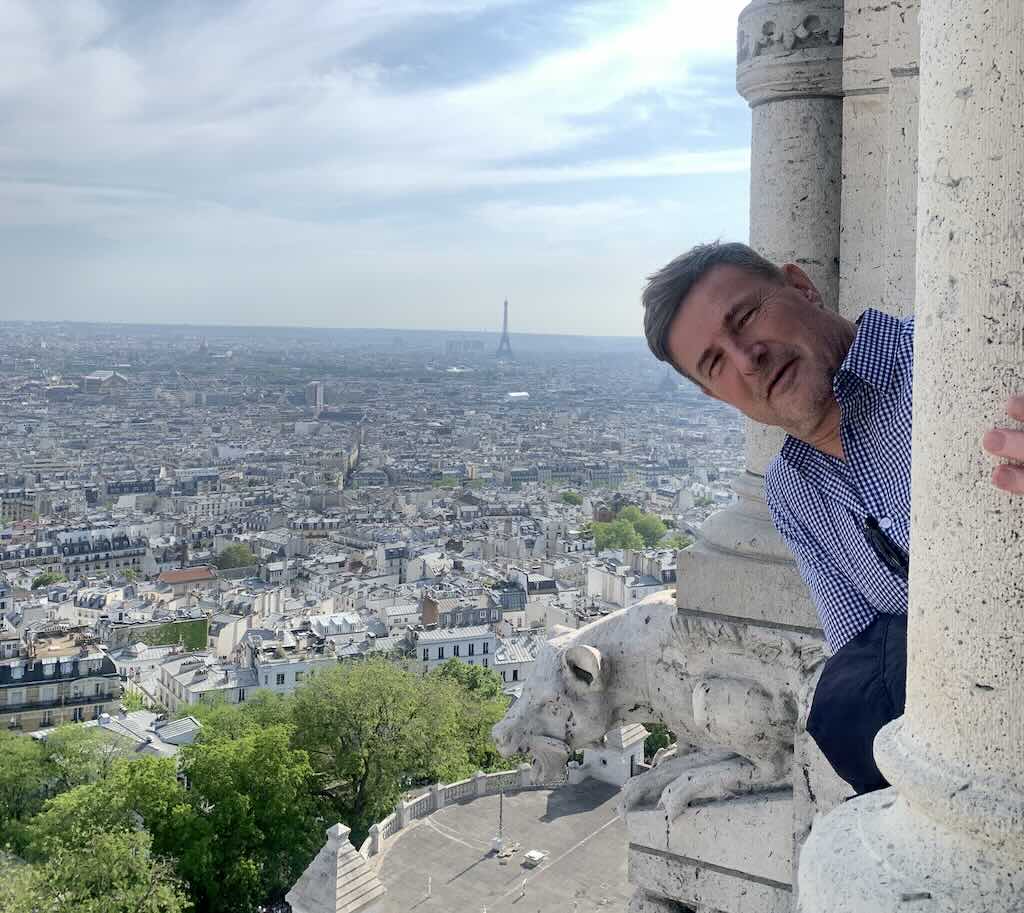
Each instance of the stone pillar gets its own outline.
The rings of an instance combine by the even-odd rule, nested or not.
[[[383,839],[381,827],[378,823],[374,823],[369,829],[369,855],[378,855],[381,851]]]
[[[842,142],[842,0],[753,0],[739,19],[737,87],[753,108],[750,244],[776,263],[795,262],[809,274],[830,307],[837,308]],[[666,899],[700,909],[778,913],[790,910],[795,855],[816,811],[831,807],[842,795],[842,785],[795,722],[792,788],[708,804],[667,824],[655,812],[633,811],[628,816],[631,880],[650,904]],[[781,445],[781,433],[749,422],[746,434],[746,471],[733,484],[739,500],[704,523],[693,546],[679,553],[677,603],[680,615],[708,619],[735,627],[738,642],[753,646],[773,637],[791,638],[795,649],[823,642],[819,621],[789,549],[775,531],[763,497],[763,473]],[[727,662],[731,648],[722,643],[722,659]]]
[[[397,829],[400,830],[407,826],[408,822],[408,807],[405,801],[400,799],[397,803],[394,811]]]
[[[532,766],[528,763],[521,763],[518,767],[518,782],[521,787],[527,787],[531,785],[532,781]]]
[[[737,89],[752,107],[750,245],[775,263],[794,262],[803,268],[818,287],[827,306],[838,309],[839,282],[842,127],[842,60],[843,0],[755,0],[742,11],[739,19]],[[750,422],[747,429],[747,471],[761,476],[781,445],[780,431]]]
[[[807,272],[830,307],[837,308],[841,193],[843,0],[755,0],[741,12],[738,31],[737,89],[752,107],[752,142],[750,244],[776,263],[795,262]],[[776,533],[763,499],[763,475],[782,443],[782,431],[748,421],[746,431],[746,472],[733,484],[739,502],[709,519],[698,532],[698,547],[680,555],[680,607],[766,620],[820,632],[816,614],[796,571],[792,555]],[[715,572],[707,574],[707,563],[715,566]]]
[[[909,910],[987,913],[1024,910],[1024,636],[1024,502],[990,485],[991,461],[980,450],[981,435],[993,424],[1005,424],[1004,399],[1024,391],[1024,268],[1021,257],[1024,216],[1024,84],[1020,77],[1024,8],[1018,1],[926,0],[921,9],[920,135],[927,138],[920,151],[915,363],[909,655],[906,712],[876,737],[876,759],[893,788],[849,802],[817,824],[807,843],[800,867],[800,909],[806,913],[883,913]]]
[[[487,787],[488,781],[487,776],[483,771],[478,771],[473,775],[473,779],[475,788],[475,796],[480,797],[487,795]]]
[[[444,784],[436,783],[430,787],[432,809],[435,811],[445,808],[445,796],[446,788]]]

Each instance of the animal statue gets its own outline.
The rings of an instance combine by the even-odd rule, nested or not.
[[[549,782],[560,775],[571,751],[599,744],[607,731],[625,722],[663,722],[677,737],[677,750],[651,770],[628,781],[623,802],[627,809],[657,805],[673,820],[694,800],[714,799],[789,784],[798,716],[805,712],[824,658],[822,639],[806,634],[726,621],[676,610],[674,593],[662,592],[577,630],[560,630],[542,648],[519,697],[491,733],[502,754],[525,753],[533,758],[536,779]]]

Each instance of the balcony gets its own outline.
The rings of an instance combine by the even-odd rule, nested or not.
[[[0,706],[0,715],[7,714],[18,714],[46,710],[79,707],[110,702],[120,699],[120,693],[106,692],[100,694],[65,697],[60,697],[54,700],[23,702],[16,704],[9,704]]]

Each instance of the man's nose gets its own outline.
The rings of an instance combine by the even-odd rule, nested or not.
[[[734,350],[730,353],[738,370],[745,375],[757,375],[762,371],[766,359],[767,349],[763,342],[755,341],[748,342],[734,342],[729,346]]]

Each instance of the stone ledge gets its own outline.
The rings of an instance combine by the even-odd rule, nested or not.
[[[792,878],[793,820],[793,793],[790,788],[693,806],[670,826],[663,811],[654,809],[633,811],[626,816],[627,832],[631,845],[670,854],[674,857],[691,859],[696,865],[708,865],[789,886]]]
[[[749,875],[745,873],[700,862],[691,858],[630,843],[629,848],[629,878],[633,885],[657,897],[669,898],[700,911],[726,910],[730,913],[790,913],[792,905],[791,885]]]

